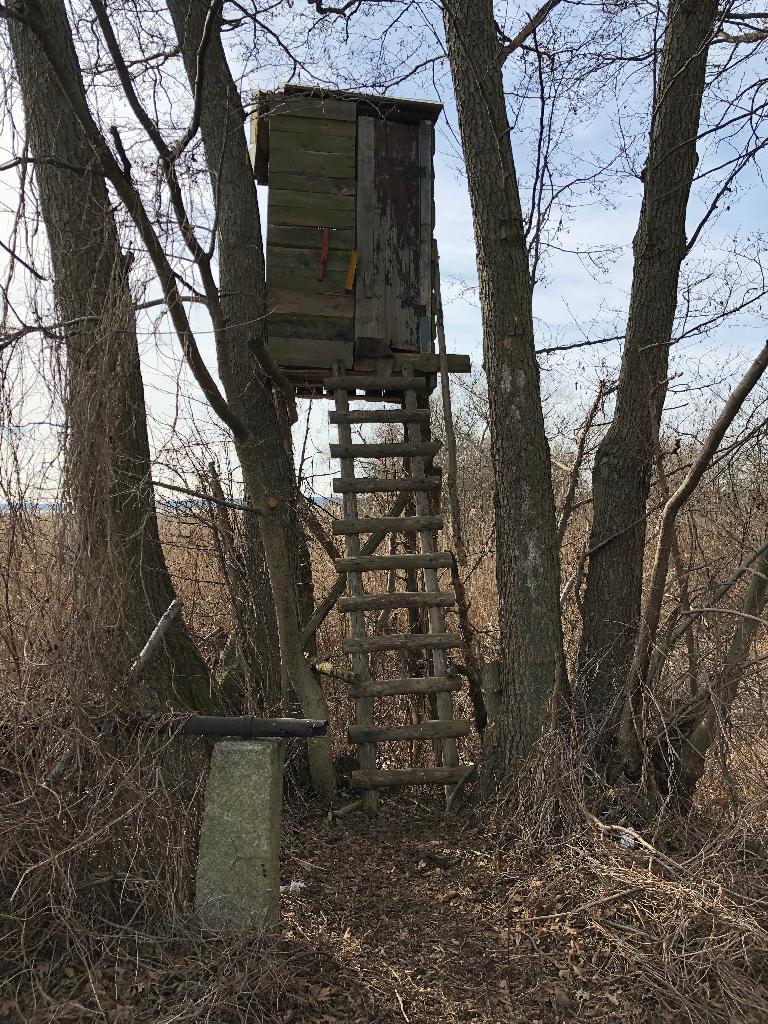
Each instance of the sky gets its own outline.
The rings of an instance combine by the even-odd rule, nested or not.
[[[554,248],[548,249],[534,298],[538,345],[563,344],[622,333],[632,273],[632,244],[643,188],[630,163],[643,152],[648,129],[648,100],[652,84],[650,68],[631,68],[623,79],[597,96],[593,88],[560,88],[562,145],[557,157],[555,183],[587,175],[599,164],[608,167],[600,188],[584,187],[574,190],[572,207],[557,208],[552,224],[562,223]],[[352,23],[348,44],[339,22],[310,37],[309,48],[293,50],[307,56],[306,69],[295,69],[269,35],[230,46],[230,60],[246,97],[256,88],[271,88],[295,72],[294,81],[317,77],[324,85],[347,86],[401,77],[398,72],[439,56],[439,25],[433,5],[424,4],[424,11],[385,35],[383,21],[374,17]],[[482,365],[482,337],[471,213],[457,137],[457,121],[447,64],[438,59],[417,76],[387,91],[393,94],[441,100],[446,107],[437,127],[435,166],[436,225],[449,351],[469,353],[477,371]],[[224,436],[181,365],[177,342],[166,322],[145,314],[140,319],[140,338],[152,433],[160,465],[158,473],[172,480],[175,467],[194,459],[213,438],[222,457],[228,454],[218,440]],[[673,369],[685,389],[694,381],[716,384],[709,397],[720,396],[765,337],[763,310],[758,305],[707,337],[685,341],[673,353]],[[615,373],[622,348],[619,341],[542,358],[542,382],[551,421],[578,418],[579,410],[588,405],[600,378]],[[748,258],[765,250],[761,236],[768,227],[768,210],[759,162],[745,171],[726,213],[709,227],[695,261],[716,276],[726,265],[725,254],[735,237]],[[517,103],[516,96],[526,78],[523,57],[509,60],[506,75],[511,111],[519,112],[511,136],[525,203],[533,165],[532,130],[539,113],[535,102]],[[324,494],[329,486],[327,404],[312,404],[306,470],[316,475],[313,486]],[[34,425],[45,413],[45,388],[36,399],[36,386],[31,382],[17,428],[42,451],[52,432]],[[557,38],[586,52],[604,45],[601,28],[575,21],[566,13]],[[16,201],[14,171],[0,175],[0,229],[7,225]],[[194,320],[201,348],[212,371],[215,363],[210,327],[196,310]],[[282,39],[306,41],[295,20],[265,23]],[[522,9],[511,2],[497,5],[500,23],[509,28],[521,23]],[[740,80],[765,75],[765,48],[740,71]],[[701,216],[710,182],[705,178],[691,202],[691,224]],[[702,169],[723,159],[728,142],[716,149],[702,145]],[[6,118],[0,137],[0,162],[10,156],[13,147]],[[688,390],[686,400],[670,397],[671,414],[684,415],[693,408]],[[297,451],[304,449],[306,403],[294,433]],[[617,158],[618,139],[631,135],[630,154]],[[646,26],[618,26],[638,43]],[[27,381],[35,378],[31,344],[25,356]],[[584,253],[597,247],[602,251],[598,262]],[[265,213],[266,188],[259,187],[260,201]],[[55,487],[55,474],[48,473],[47,487]],[[457,382],[456,401],[464,395]]]

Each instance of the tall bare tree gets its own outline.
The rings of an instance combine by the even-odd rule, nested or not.
[[[296,591],[296,563],[291,524],[295,521],[295,485],[270,382],[285,384],[266,354],[264,343],[263,266],[257,217],[246,228],[236,203],[247,199],[238,189],[244,177],[237,168],[238,160],[247,171],[248,161],[239,96],[227,92],[232,84],[219,38],[220,2],[206,9],[194,47],[196,59],[191,123],[171,145],[142,104],[107,11],[100,0],[91,2],[130,110],[157,153],[157,161],[176,223],[199,278],[215,338],[221,391],[205,362],[179,292],[179,276],[139,190],[116,130],[113,151],[89,106],[62,48],[69,52],[72,45],[63,0],[34,0],[3,12],[33,32],[87,140],[91,153],[91,166],[108,181],[129,214],[153,264],[173,326],[190,369],[209,404],[231,432],[254,511],[260,516],[261,532],[275,606],[282,662],[292,687],[309,717],[328,718],[326,700],[303,654]],[[216,140],[224,163],[212,177],[218,252],[199,241],[178,175],[178,162],[206,118],[208,127],[206,149]],[[328,739],[310,740],[309,758],[313,784],[318,791],[329,794],[335,786]],[[236,296],[252,292],[256,298],[247,324],[237,319]],[[215,255],[223,275],[236,294],[232,301],[215,277]],[[227,126],[227,133],[216,134],[215,118]],[[220,107],[206,96],[210,92],[224,103]],[[226,241],[221,226],[222,218],[227,225]],[[219,191],[226,201],[219,210]]]
[[[66,357],[67,484],[75,515],[75,596],[84,618],[101,625],[102,657],[127,669],[175,595],[160,541],[154,501],[144,395],[136,331],[135,313],[128,277],[131,253],[122,250],[113,208],[92,149],[34,34],[23,23],[10,19],[9,34],[24,108],[26,137],[39,190],[40,208],[48,239],[56,305]],[[179,616],[165,635],[163,649],[152,659],[145,681],[157,697],[200,710],[217,707],[207,669]],[[86,103],[81,73],[62,5],[50,2],[38,8],[48,36],[55,44],[71,90]]]
[[[609,734],[620,708],[622,690],[632,661],[641,603],[647,508],[655,446],[667,391],[669,352],[677,303],[680,268],[686,253],[686,216],[690,191],[698,161],[696,147],[709,48],[715,29],[718,8],[715,0],[669,0],[660,73],[654,99],[648,158],[645,166],[643,202],[634,243],[634,267],[629,311],[614,416],[596,454],[592,478],[593,512],[589,549],[594,551],[590,559],[584,603],[584,625],[579,657],[579,672],[584,681],[589,721],[604,722]]]
[[[502,82],[503,53],[496,29],[492,0],[443,0],[444,22],[473,214],[483,327],[484,356],[489,392],[491,447],[495,481],[496,551],[501,639],[501,706],[495,729],[491,730],[495,766],[498,774],[508,774],[542,734],[550,698],[565,682],[559,600],[560,575],[549,447],[544,427],[538,366],[534,348],[531,280],[523,217]]]
[[[283,495],[280,511],[282,531],[286,537],[290,572],[272,584],[286,589],[286,601],[295,602],[300,623],[313,611],[302,606],[299,580],[301,565],[308,560],[305,537],[298,515],[289,425],[286,421],[283,391],[272,392],[277,369],[266,361],[266,323],[265,274],[257,193],[243,130],[246,115],[221,42],[218,25],[210,25],[221,4],[210,5],[202,0],[167,0],[191,89],[198,98],[199,122],[211,188],[216,201],[219,281],[224,328],[217,336],[219,365],[231,373],[227,395],[258,444],[264,480],[272,480],[272,487]],[[262,546],[260,533],[252,516],[248,537],[252,549],[249,562],[251,580]],[[267,662],[267,651],[260,656]],[[285,436],[280,442],[281,427]]]

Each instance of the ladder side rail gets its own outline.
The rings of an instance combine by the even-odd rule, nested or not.
[[[372,697],[362,696],[355,699],[355,722],[358,727],[372,728],[374,724]],[[352,655],[352,666],[358,682],[365,684],[371,681],[369,655],[363,651]],[[375,772],[377,768],[376,744],[366,743],[359,746],[359,757],[361,769],[365,772]],[[366,635],[364,610],[357,610],[349,612],[351,636],[362,640]],[[364,596],[362,576],[358,570],[347,573],[347,591],[350,596],[359,598]],[[353,520],[358,518],[357,497],[356,492],[350,491],[343,494],[344,519]],[[360,534],[350,533],[345,537],[345,552],[347,557],[358,557],[360,552]],[[349,395],[344,386],[335,389],[335,406],[338,413],[349,413]],[[372,788],[366,790],[363,796],[363,809],[371,813],[377,811],[379,798],[378,789]],[[337,427],[339,443],[348,447],[352,442],[351,425],[342,418]],[[340,463],[341,478],[352,479],[354,475],[354,458],[341,458]],[[334,366],[334,373],[339,378],[343,378],[344,366],[340,363]]]
[[[459,765],[456,738],[443,738],[442,743],[443,767],[450,769]],[[436,694],[437,714],[441,721],[453,720],[453,704],[450,691]],[[428,608],[429,626],[431,634],[443,634],[445,630],[443,609],[439,605]],[[446,650],[438,648],[432,651],[433,675],[444,677],[448,675],[448,656]],[[424,567],[423,571],[425,591],[437,594],[440,590],[437,569]],[[417,516],[429,516],[431,511],[427,491],[415,491],[414,498]],[[419,534],[421,554],[435,554],[434,534],[429,530],[421,530]],[[422,439],[421,423],[409,422],[406,427],[408,443],[419,444]],[[410,473],[416,477],[425,477],[424,457],[414,456],[410,461]],[[409,411],[417,409],[417,393],[415,389],[407,389],[404,394],[404,407]],[[413,368],[405,367],[402,374],[413,377]]]

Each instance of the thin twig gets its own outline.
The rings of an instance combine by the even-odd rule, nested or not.
[[[163,614],[153,630],[144,647],[131,667],[129,675],[133,678],[139,676],[153,656],[176,616],[180,613],[182,606],[182,600],[176,597]]]

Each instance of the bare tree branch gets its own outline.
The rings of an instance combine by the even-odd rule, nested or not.
[[[625,755],[630,749],[630,758],[637,755],[635,724],[637,712],[636,701],[647,679],[650,659],[658,628],[677,514],[691,496],[710,465],[715,454],[727,431],[748,397],[768,367],[768,344],[767,342],[744,376],[734,389],[709,432],[697,456],[683,481],[669,499],[662,513],[650,583],[644,604],[629,680],[622,727],[622,739]]]
[[[506,44],[501,47],[500,56],[503,61],[516,50],[522,47],[547,17],[559,4],[562,0],[547,0],[538,11],[534,14],[523,28],[512,39],[501,34]]]

